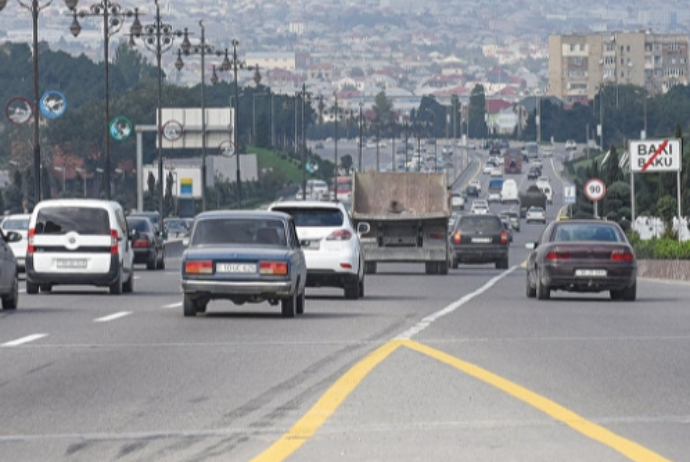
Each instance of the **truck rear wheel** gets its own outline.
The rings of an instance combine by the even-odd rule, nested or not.
[[[443,275],[447,275],[448,273],[448,262],[440,262],[438,263],[437,264],[438,274]]]
[[[439,273],[438,272],[438,266],[437,262],[426,262],[425,265],[425,272],[430,275]]]

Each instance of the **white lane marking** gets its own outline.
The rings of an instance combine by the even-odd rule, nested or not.
[[[162,308],[167,309],[177,308],[182,306],[184,304],[181,302],[178,302],[170,304],[166,305],[163,305]]]
[[[31,342],[42,338],[47,336],[49,334],[45,334],[35,334],[27,336],[8,342],[1,344],[0,347],[12,347],[17,346]]]
[[[565,183],[565,182],[557,171],[554,165],[554,160],[555,159],[551,158],[550,162],[553,172],[557,178],[561,183],[563,186]]]
[[[26,290],[25,289],[21,289],[20,288],[19,293],[26,293]]]
[[[119,312],[106,316],[100,318],[94,319],[94,322],[107,322],[121,318],[132,314],[132,312],[124,311],[123,312]]]
[[[437,312],[425,317],[417,324],[396,336],[395,339],[404,340],[408,340],[421,332],[428,327],[435,321],[442,317],[452,313],[472,299],[485,292],[492,287],[499,281],[518,268],[518,266],[514,266],[509,269],[488,281],[488,282],[473,292],[466,295]]]

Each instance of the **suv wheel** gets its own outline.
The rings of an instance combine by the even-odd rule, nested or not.
[[[122,272],[121,268],[118,273],[118,275],[116,281],[112,283],[109,287],[109,293],[112,295],[117,295],[121,294],[123,290]]]
[[[27,294],[37,294],[39,290],[39,285],[31,282],[27,280],[26,283],[26,290]]]
[[[126,293],[132,293],[134,288],[134,273],[133,268],[131,272],[130,271],[130,276],[126,283],[123,284],[122,291]]]

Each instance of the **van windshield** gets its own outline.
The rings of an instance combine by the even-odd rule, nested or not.
[[[75,232],[86,235],[110,235],[110,224],[108,211],[100,208],[84,207],[63,207],[46,207],[39,210],[36,221],[35,230],[36,235],[44,234],[61,235],[70,232]]]

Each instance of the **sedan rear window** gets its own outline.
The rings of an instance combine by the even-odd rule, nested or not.
[[[193,246],[226,244],[235,245],[271,245],[286,246],[285,226],[283,222],[278,220],[240,219],[218,219],[200,220],[196,225],[191,243]]]
[[[75,232],[86,235],[110,235],[110,223],[108,211],[100,208],[82,207],[46,207],[40,209],[37,216],[35,227],[35,235],[45,234],[60,235],[70,232]]]
[[[586,241],[609,242],[625,242],[623,237],[616,227],[603,224],[587,224],[566,223],[558,225],[555,229],[553,241],[557,242],[572,241]]]
[[[28,230],[29,226],[29,219],[6,219],[2,224],[2,228],[5,230]]]
[[[502,230],[502,224],[498,218],[490,216],[478,216],[474,215],[472,216],[463,216],[459,221],[458,228],[463,230],[472,231],[495,232]]]
[[[141,219],[129,218],[127,222],[130,229],[134,229],[140,232],[151,232],[150,225],[150,221],[145,219]]]
[[[344,218],[342,212],[336,208],[311,208],[289,207],[283,208],[273,208],[272,210],[286,213],[292,216],[297,227],[339,227],[343,225]]]

